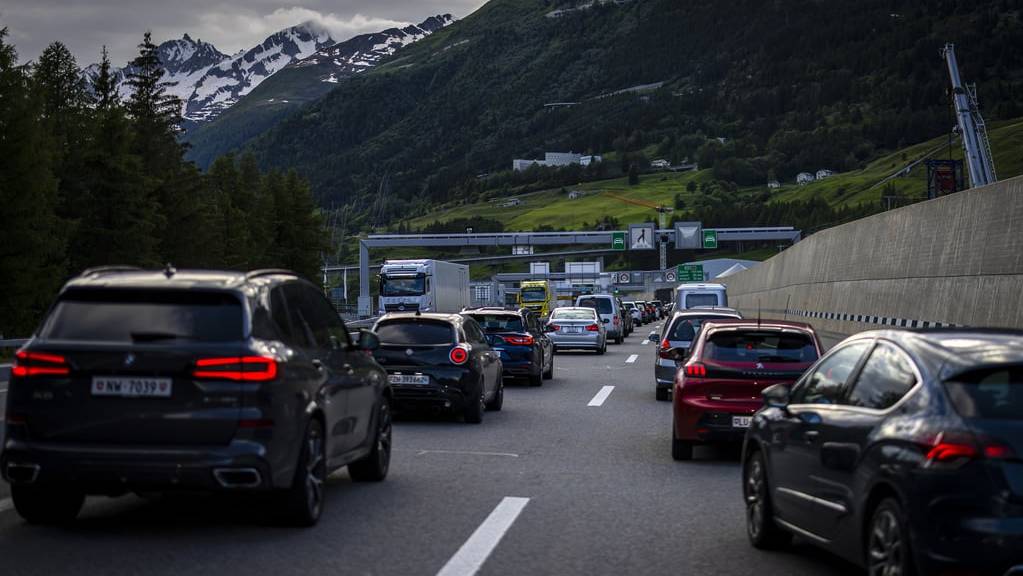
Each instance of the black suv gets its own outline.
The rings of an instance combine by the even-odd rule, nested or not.
[[[19,514],[31,523],[65,522],[77,516],[86,494],[120,495],[130,491],[199,490],[269,493],[289,524],[316,524],[323,507],[325,477],[346,464],[354,481],[381,481],[388,473],[391,445],[390,391],[385,373],[368,352],[379,345],[375,335],[363,331],[355,346],[336,311],[318,288],[288,271],[273,270],[248,273],[168,270],[159,271],[117,268],[91,269],[66,284],[35,336],[17,354],[8,391],[6,433],[0,465]]]
[[[484,331],[488,342],[500,355],[503,366],[504,377],[526,377],[532,386],[541,386],[543,380],[554,378],[554,355],[552,343],[535,312],[525,308],[515,311],[492,308],[482,308],[463,311],[462,315],[474,319]]]

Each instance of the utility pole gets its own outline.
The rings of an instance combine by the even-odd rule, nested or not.
[[[952,95],[963,145],[965,159],[969,172],[971,187],[983,186],[997,181],[986,126],[979,110],[975,86],[963,86],[953,44],[945,44],[942,54],[946,60],[951,82]]]

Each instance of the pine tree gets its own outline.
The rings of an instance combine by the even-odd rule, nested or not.
[[[106,110],[112,107],[120,104],[115,82],[111,72],[111,66],[106,46],[104,45],[101,52],[101,60],[99,73],[93,85],[97,106],[101,110]]]
[[[65,271],[63,256],[66,247],[63,223],[57,215],[57,182],[53,175],[53,145],[42,122],[44,112],[41,100],[25,67],[18,65],[15,48],[6,43],[7,28],[0,30],[0,153],[0,240],[0,285],[4,286],[0,300],[0,333],[12,338],[30,334],[58,288]]]

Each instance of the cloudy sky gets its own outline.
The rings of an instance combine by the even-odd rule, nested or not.
[[[121,65],[133,56],[144,31],[151,30],[156,43],[188,34],[192,37],[212,43],[221,51],[229,54],[256,44],[275,31],[308,20],[320,22],[339,40],[409,22],[419,22],[431,15],[448,13],[464,18],[487,0],[304,0],[290,5],[279,0],[1,0],[0,5],[0,28],[7,27],[9,34],[7,41],[15,44],[21,61],[35,60],[46,45],[55,40],[60,40],[70,47],[82,67],[98,60],[101,46],[107,45],[114,65]]]

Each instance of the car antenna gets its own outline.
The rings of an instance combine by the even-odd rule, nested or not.
[[[760,299],[758,299],[757,320],[757,324],[758,330],[761,326],[761,304]]]

